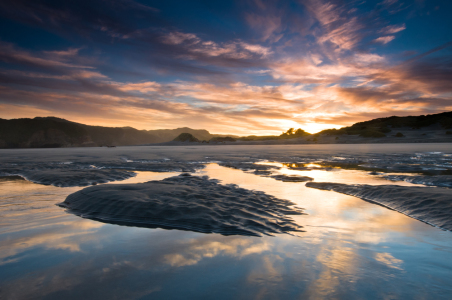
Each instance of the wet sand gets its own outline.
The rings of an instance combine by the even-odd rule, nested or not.
[[[261,192],[248,190],[232,185],[221,185],[215,180],[204,177],[195,176],[185,173],[178,176],[172,177],[159,181],[153,181],[137,184],[125,184],[105,185],[86,188],[68,196],[65,201],[58,205],[81,217],[109,223],[141,227],[187,230],[206,233],[219,233],[225,235],[234,235],[257,236],[301,231],[301,227],[286,215],[298,215],[303,214],[301,209],[294,208],[292,202],[276,198]]]
[[[261,191],[280,199],[286,199],[305,209],[306,215],[292,215],[293,220],[305,230],[296,236],[284,234],[258,237],[237,235],[228,236],[187,231],[141,228],[108,224],[78,217],[55,205],[83,188],[46,186],[11,177],[0,182],[0,299],[97,299],[101,298],[154,299],[206,298],[225,299],[380,299],[388,298],[405,299],[449,299],[452,292],[451,232],[443,231],[397,212],[344,194],[305,187],[305,183],[284,182],[211,163],[196,172],[195,176],[206,176],[219,180],[222,185],[236,184],[243,189]],[[315,165],[309,165],[310,171],[292,170],[286,165],[275,163],[279,174],[309,174],[317,182],[335,182],[380,185],[394,184],[412,187],[419,186],[408,182],[392,182],[360,170],[339,169],[328,171]],[[135,171],[138,175],[120,182],[130,184],[164,179],[178,174]]]

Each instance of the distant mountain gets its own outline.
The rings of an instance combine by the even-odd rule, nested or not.
[[[207,130],[197,130],[186,128],[155,130],[139,130],[129,127],[112,127],[92,126],[69,121],[64,119],[53,117],[37,117],[33,119],[26,118],[6,120],[0,118],[0,148],[43,148],[66,147],[103,146],[120,146],[159,143],[171,141],[181,133],[186,132],[192,134],[195,138],[204,140],[213,137]]]

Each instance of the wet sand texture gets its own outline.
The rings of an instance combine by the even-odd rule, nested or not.
[[[204,168],[204,165],[197,163],[158,162],[140,161],[127,161],[124,159],[118,161],[114,161],[109,163],[74,163],[66,164],[50,162],[51,163],[5,163],[0,166],[0,176],[19,176],[29,181],[39,184],[62,187],[87,186],[97,184],[124,180],[136,176],[135,171],[174,172],[194,172],[198,169]]]
[[[19,172],[20,176],[31,182],[46,185],[51,185],[59,187],[88,186],[97,184],[123,180],[136,176],[136,173],[127,171],[102,169],[100,170],[64,170],[52,169],[49,170],[25,171]]]
[[[279,170],[281,168],[276,166],[270,165],[263,165],[251,163],[237,162],[222,162],[218,165],[225,167],[242,170],[243,171],[251,171],[256,175],[273,178],[273,179],[285,182],[302,182],[311,181],[314,179],[308,176],[292,175],[286,175],[280,174],[272,175],[275,170]]]
[[[415,184],[422,184],[428,186],[432,186],[452,188],[452,175],[433,176],[417,175],[419,176],[401,175],[386,175],[381,177],[393,181],[404,181]]]
[[[286,215],[304,214],[300,209],[292,207],[293,203],[287,200],[282,200],[261,192],[248,190],[232,185],[223,185],[205,176],[201,177],[184,174],[162,180],[136,184],[105,185],[89,187],[68,196],[64,202],[59,204],[70,212],[83,217],[109,223],[142,227],[187,230],[206,233],[218,233],[224,235],[234,235],[257,236],[300,231],[301,227]]]
[[[272,175],[270,177],[276,180],[282,181],[285,182],[302,182],[311,181],[314,179],[312,178],[307,176],[291,175]]]
[[[281,168],[276,166],[270,165],[262,165],[249,162],[220,162],[219,165],[225,167],[242,170],[243,171],[248,171],[261,172],[273,170]]]
[[[408,187],[392,185],[381,185],[377,186],[367,185],[352,185],[333,183],[328,183],[308,182],[305,186],[325,190],[329,190],[357,197],[367,201],[382,205],[429,224],[447,230],[452,231],[452,190],[443,188],[423,187]]]

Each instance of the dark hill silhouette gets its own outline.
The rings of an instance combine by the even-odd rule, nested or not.
[[[169,129],[148,130],[148,132],[157,137],[164,142],[173,140],[175,138],[182,133],[188,133],[192,135],[199,140],[207,140],[211,139],[214,135],[210,134],[209,131],[202,129],[193,129],[186,127],[182,127],[184,128],[170,129]]]
[[[191,134],[189,133],[181,133],[180,135],[176,137],[173,141],[176,142],[199,142],[199,140]]]
[[[362,137],[371,137],[375,138],[384,137],[389,133],[396,130],[398,128],[408,128],[414,130],[430,127],[436,127],[437,130],[446,130],[452,128],[452,112],[445,112],[436,114],[415,116],[400,117],[394,116],[384,118],[380,118],[362,122],[356,123],[351,126],[338,129],[331,129],[323,130],[315,135],[320,135],[324,134],[329,135],[341,135],[345,134],[350,135],[358,135]]]
[[[199,130],[187,128],[148,130],[140,130],[130,127],[107,127],[86,125],[54,117],[37,117],[33,119],[0,119],[0,148],[35,148],[58,147],[109,146],[139,145],[170,142],[177,138],[191,136],[188,140],[199,141],[233,142],[234,138],[238,142],[258,142],[275,141],[271,143],[294,143],[317,142],[321,143],[402,142],[452,142],[452,111],[437,114],[401,117],[396,116],[374,119],[338,129],[328,129],[312,135],[300,129],[296,130],[292,128],[278,136],[261,136],[231,137],[227,138],[223,135],[214,135],[203,129]]]
[[[230,136],[227,136],[223,137],[215,137],[209,140],[209,142],[216,143],[231,142],[235,142],[236,140],[236,139]]]
[[[38,117],[31,119],[27,118],[6,120],[7,119],[0,119],[0,148],[44,148],[67,147],[102,146],[121,146],[147,144],[168,142],[172,140],[182,132],[190,132],[195,138],[202,139],[209,139],[213,137],[207,130],[196,130],[188,128],[153,130],[140,130],[130,127],[112,127],[92,126],[69,121],[64,119],[53,117]]]

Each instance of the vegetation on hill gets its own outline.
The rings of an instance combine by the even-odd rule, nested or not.
[[[238,138],[239,140],[246,141],[254,141],[271,140],[290,139],[302,137],[306,136],[310,136],[311,134],[301,129],[299,129],[295,130],[294,128],[290,128],[290,129],[278,136],[272,136],[274,135],[268,136],[258,136],[252,135]]]
[[[0,147],[5,148],[42,147],[40,148],[82,145],[91,142],[89,134],[85,128],[79,124],[67,121],[66,120],[52,117],[44,118],[37,118],[31,119],[14,119],[10,120],[0,119]]]
[[[438,124],[444,129],[448,129],[452,128],[452,112],[446,112],[437,114],[416,116],[399,117],[395,116],[375,119],[368,121],[356,123],[351,126],[338,129],[329,129],[321,131],[316,135],[342,135],[346,134],[351,135],[358,135],[364,137],[374,137],[372,138],[384,137],[395,128],[399,128],[406,127],[414,129],[418,129]]]
[[[173,141],[178,142],[199,142],[199,140],[191,134],[189,133],[181,133],[180,135],[176,137]]]
[[[60,145],[63,141],[69,145],[89,142],[88,133],[82,126],[75,126],[70,122],[63,119],[50,117],[48,118],[21,119],[6,120],[0,118],[0,148],[43,147],[54,147]]]
[[[209,133],[209,131],[202,129],[193,129],[186,127],[182,127],[184,128],[170,129],[147,130],[148,133],[158,138],[159,142],[166,142],[174,140],[174,139],[182,133],[189,133],[199,140],[209,140],[214,137],[216,136]]]
[[[235,142],[236,140],[235,138],[228,136],[224,136],[226,137],[214,137],[208,141],[211,142],[216,143],[229,142]]]
[[[195,130],[188,128],[180,128],[172,130],[156,130],[155,131],[140,130],[130,127],[107,127],[86,125],[54,117],[38,117],[31,119],[26,118],[6,120],[0,118],[0,148],[32,148],[102,146],[121,146],[146,144],[167,142],[172,140],[183,131],[194,132],[194,136],[198,135],[204,138],[211,138],[212,135],[206,130]]]
[[[290,129],[280,135],[279,138],[284,139],[298,138],[299,137],[307,136],[311,135],[311,134],[301,129],[302,128],[295,130],[294,128],[290,128]]]

